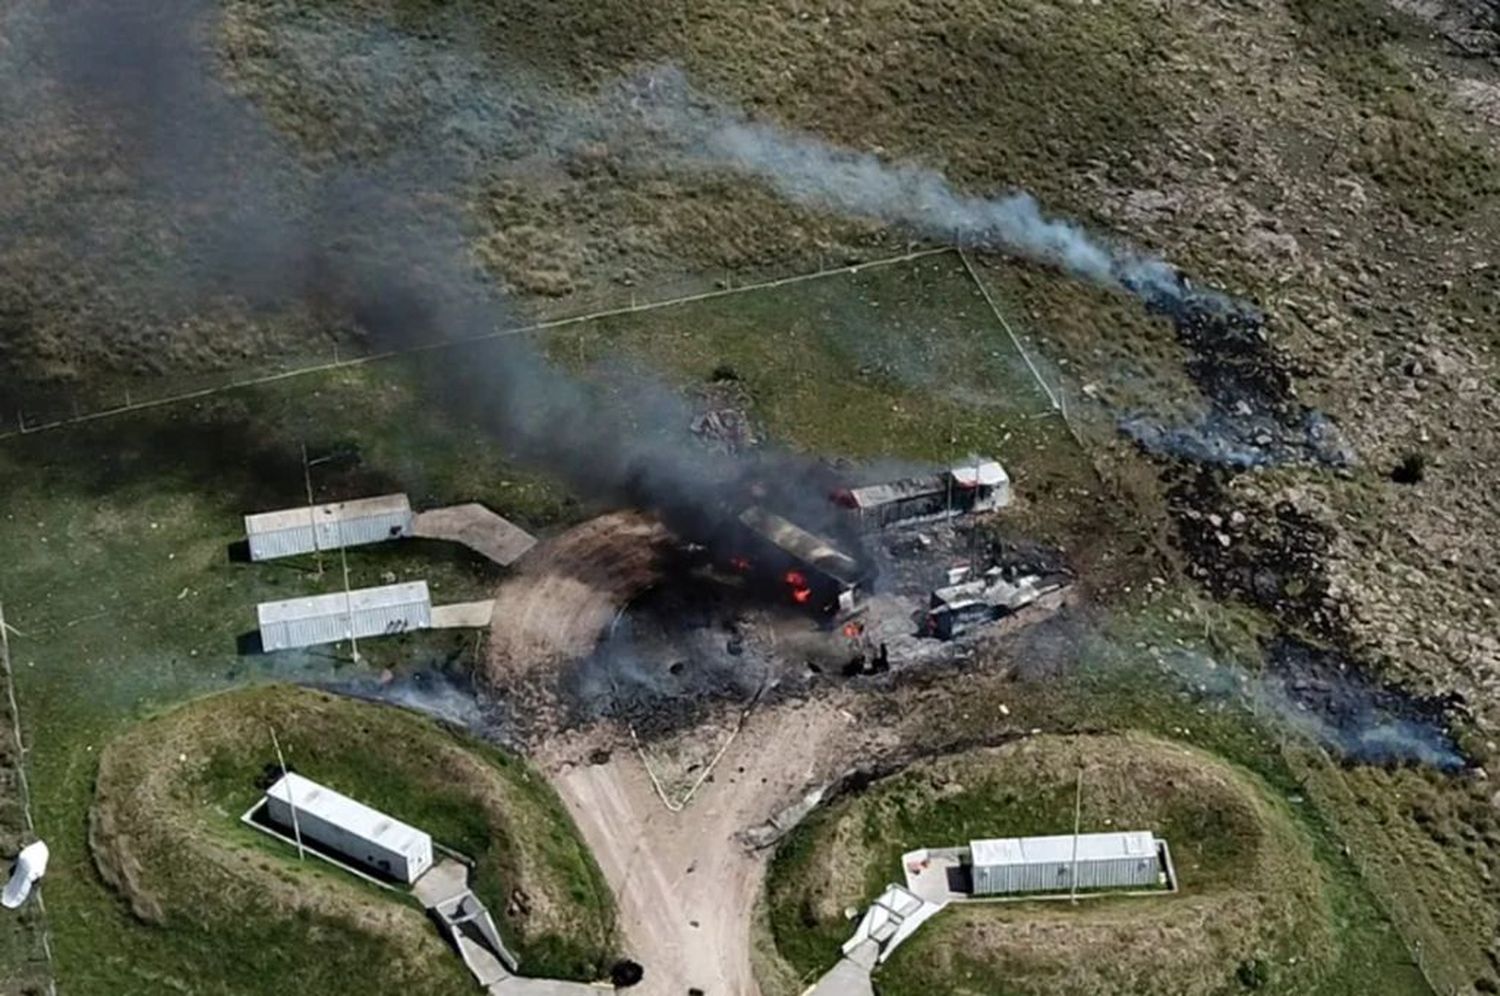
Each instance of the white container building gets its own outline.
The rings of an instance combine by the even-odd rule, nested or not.
[[[999,462],[989,458],[977,457],[936,474],[864,486],[837,493],[834,497],[837,502],[853,510],[867,527],[882,528],[907,525],[974,513],[992,512],[1009,505],[1012,500],[1012,485],[1008,474]]]
[[[244,519],[251,559],[255,561],[374,543],[412,536],[413,514],[407,494],[392,494],[382,496],[247,515]]]
[[[381,876],[410,884],[433,864],[433,847],[430,835],[295,773],[287,773],[266,791],[267,815],[289,836],[299,833],[304,842],[313,842],[352,864],[356,864]],[[295,824],[292,810],[295,805]]]
[[[343,641],[347,639],[399,634],[432,627],[432,607],[429,589],[425,580],[258,604],[257,611],[262,649],[267,652]]]
[[[1154,887],[1160,884],[1162,872],[1159,844],[1151,832],[1139,831],[1013,838],[971,841],[970,850],[973,895],[977,896],[1027,892],[1071,890],[1076,847],[1077,888],[1083,890],[1103,888]]]

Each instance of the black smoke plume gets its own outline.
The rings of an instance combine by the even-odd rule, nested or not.
[[[149,265],[148,281],[127,288],[149,307],[231,301],[260,314],[310,314],[314,326],[358,329],[374,350],[481,339],[521,319],[471,257],[463,210],[473,178],[472,143],[447,144],[429,130],[392,140],[380,155],[325,161],[293,146],[256,105],[225,88],[216,65],[217,11],[209,0],[76,0],[63,5],[21,4],[9,16],[18,40],[4,60],[4,75],[39,74],[49,82],[36,91],[61,107],[68,130],[133,208],[127,216],[91,217],[87,211],[67,212],[75,252],[97,259],[101,281],[132,270],[128,258],[158,244],[173,247]],[[516,461],[543,468],[589,500],[650,508],[690,535],[707,531],[738,502],[731,489],[746,476],[741,462],[692,444],[692,413],[679,394],[640,371],[612,371],[603,384],[576,379],[548,360],[528,336],[499,336],[474,347],[472,362],[432,364],[431,397],[461,418],[483,424]],[[777,467],[754,475],[777,482],[771,497],[811,515],[825,504],[797,492],[803,464],[789,456],[767,453],[757,459]],[[28,128],[28,107],[9,102],[3,122],[9,130]],[[482,147],[498,142],[499,127],[477,136]],[[498,84],[491,78],[481,87],[490,97]]]

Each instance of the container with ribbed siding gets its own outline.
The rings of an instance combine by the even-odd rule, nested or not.
[[[368,544],[408,537],[412,534],[413,514],[408,497],[403,493],[247,515],[244,519],[251,560],[255,561]]]
[[[256,606],[262,648],[266,652],[338,642],[352,638],[366,638],[432,628],[432,609],[429,590],[425,580],[265,603]]]
[[[1076,863],[1078,890],[1154,887],[1161,883],[1162,867],[1158,842],[1149,831],[1079,834],[1063,835],[971,841],[969,852],[974,896],[1073,890],[1073,870]]]
[[[280,827],[384,878],[411,884],[433,864],[433,847],[430,835],[295,773],[288,773],[266,790],[267,816]]]

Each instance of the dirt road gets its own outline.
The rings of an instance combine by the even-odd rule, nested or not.
[[[681,812],[671,812],[658,796],[641,761],[634,752],[619,751],[605,764],[576,763],[559,755],[546,768],[615,892],[626,952],[646,968],[641,993],[680,996],[695,988],[710,996],[755,996],[759,992],[750,968],[751,911],[762,879],[767,852],[751,852],[735,839],[735,833],[761,822],[837,769],[861,734],[850,715],[832,701],[787,703],[752,716],[720,762],[713,776]]]

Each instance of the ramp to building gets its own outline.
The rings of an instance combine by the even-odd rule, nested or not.
[[[806,996],[874,996],[871,974],[875,967],[884,961],[925,922],[943,909],[945,904],[930,902],[899,885],[892,884],[866,909],[853,935],[843,946],[841,960],[820,979]]]
[[[871,972],[878,956],[879,946],[874,941],[866,940],[841,958],[835,966],[822,976],[806,996],[874,996]]]
[[[480,503],[467,503],[420,512],[413,519],[411,532],[414,536],[457,542],[474,550],[499,565],[509,567],[536,545],[536,538]]]
[[[458,628],[487,628],[491,622],[494,606],[494,599],[456,603],[432,607],[431,627],[435,629]]]
[[[488,910],[468,886],[469,867],[451,857],[444,857],[413,884],[413,892],[436,921],[480,987],[494,996],[598,996],[599,990],[587,984],[559,980],[527,978],[517,975],[518,961],[504,944]]]

